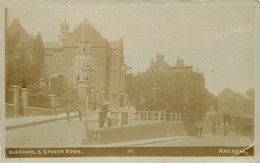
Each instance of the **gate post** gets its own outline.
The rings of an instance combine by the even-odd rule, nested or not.
[[[15,106],[14,115],[14,117],[18,117],[19,111],[20,96],[20,86],[14,85],[10,87],[13,89],[14,93],[14,101],[13,101]]]
[[[29,110],[29,89],[25,88],[21,88],[21,97],[23,101],[23,105],[24,113],[25,116],[29,116],[30,115]]]

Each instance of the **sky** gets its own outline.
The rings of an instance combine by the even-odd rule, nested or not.
[[[69,23],[71,33],[82,21],[85,16],[101,35],[109,41],[117,41],[122,35],[124,42],[124,47],[125,63],[132,68],[132,73],[143,72],[149,67],[152,57],[155,61],[157,52],[162,53],[165,57],[166,62],[171,66],[175,66],[177,57],[184,59],[186,65],[192,65],[195,71],[198,69],[204,73],[206,84],[206,88],[211,92],[216,95],[224,89],[228,87],[234,90],[244,93],[249,89],[254,87],[254,66],[255,44],[255,11],[253,7],[247,6],[179,6],[153,4],[149,5],[135,4],[122,5],[114,4],[107,5],[97,4],[89,4],[81,7],[69,6],[56,8],[52,7],[44,8],[8,8],[8,23],[10,24],[13,18],[18,18],[26,31],[30,34],[34,35],[40,32],[44,41],[58,41],[58,37],[61,22],[65,20]]]

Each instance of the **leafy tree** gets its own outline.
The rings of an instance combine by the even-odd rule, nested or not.
[[[22,87],[30,87],[37,88],[36,83],[39,84],[39,79],[44,70],[44,51],[40,33],[35,39],[34,39],[27,35],[25,36],[20,33],[22,32],[16,31],[17,32],[7,31],[6,48],[6,86],[14,85],[18,85]]]
[[[201,119],[208,110],[209,107],[214,105],[214,97],[205,87],[205,82],[203,74],[195,72],[189,73],[154,73],[152,74],[140,73],[136,75],[129,75],[127,83],[127,92],[129,96],[131,102],[135,105],[137,110],[161,111],[182,113],[185,126],[188,132],[193,127],[189,127],[195,122]]]
[[[52,94],[56,95],[56,96],[60,97],[64,96],[67,92],[66,92],[68,88],[67,81],[65,77],[63,77],[65,76],[61,74],[56,77],[52,78],[50,82],[51,82],[50,86],[49,87],[49,91],[50,89],[49,93]]]

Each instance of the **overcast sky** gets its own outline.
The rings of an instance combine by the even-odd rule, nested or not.
[[[43,41],[58,41],[57,37],[60,31],[60,24],[65,18],[70,25],[70,33],[82,22],[84,16],[108,41],[119,40],[122,35],[124,40],[125,63],[129,66],[133,68],[132,72],[144,72],[150,65],[151,58],[156,58],[157,51],[163,53],[169,65],[174,66],[178,56],[185,60],[185,64],[194,66],[194,71],[198,67],[205,74],[206,86],[210,92],[216,95],[221,92],[224,88],[228,87],[240,92],[244,92],[248,89],[254,87],[254,54],[255,42],[254,38],[255,22],[255,11],[253,7],[248,7],[238,6],[234,7],[230,6],[223,7],[205,6],[201,7],[187,6],[155,5],[90,5],[82,7],[46,8],[9,8],[8,12],[9,16],[9,23],[11,23],[13,18],[19,18],[22,25],[27,32],[31,34],[35,34],[41,31]]]

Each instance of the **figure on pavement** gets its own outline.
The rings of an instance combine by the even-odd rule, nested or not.
[[[112,115],[110,110],[108,110],[107,113],[107,126],[110,127],[112,126]]]
[[[66,108],[67,121],[69,121],[70,117],[69,118],[70,114],[70,107],[71,109],[70,103],[67,103]]]
[[[201,118],[198,123],[198,137],[202,137],[203,131],[203,121]]]
[[[104,127],[105,119],[106,121],[108,107],[109,103],[108,101],[105,101],[102,107],[100,112],[99,113],[99,126],[100,128]]]

